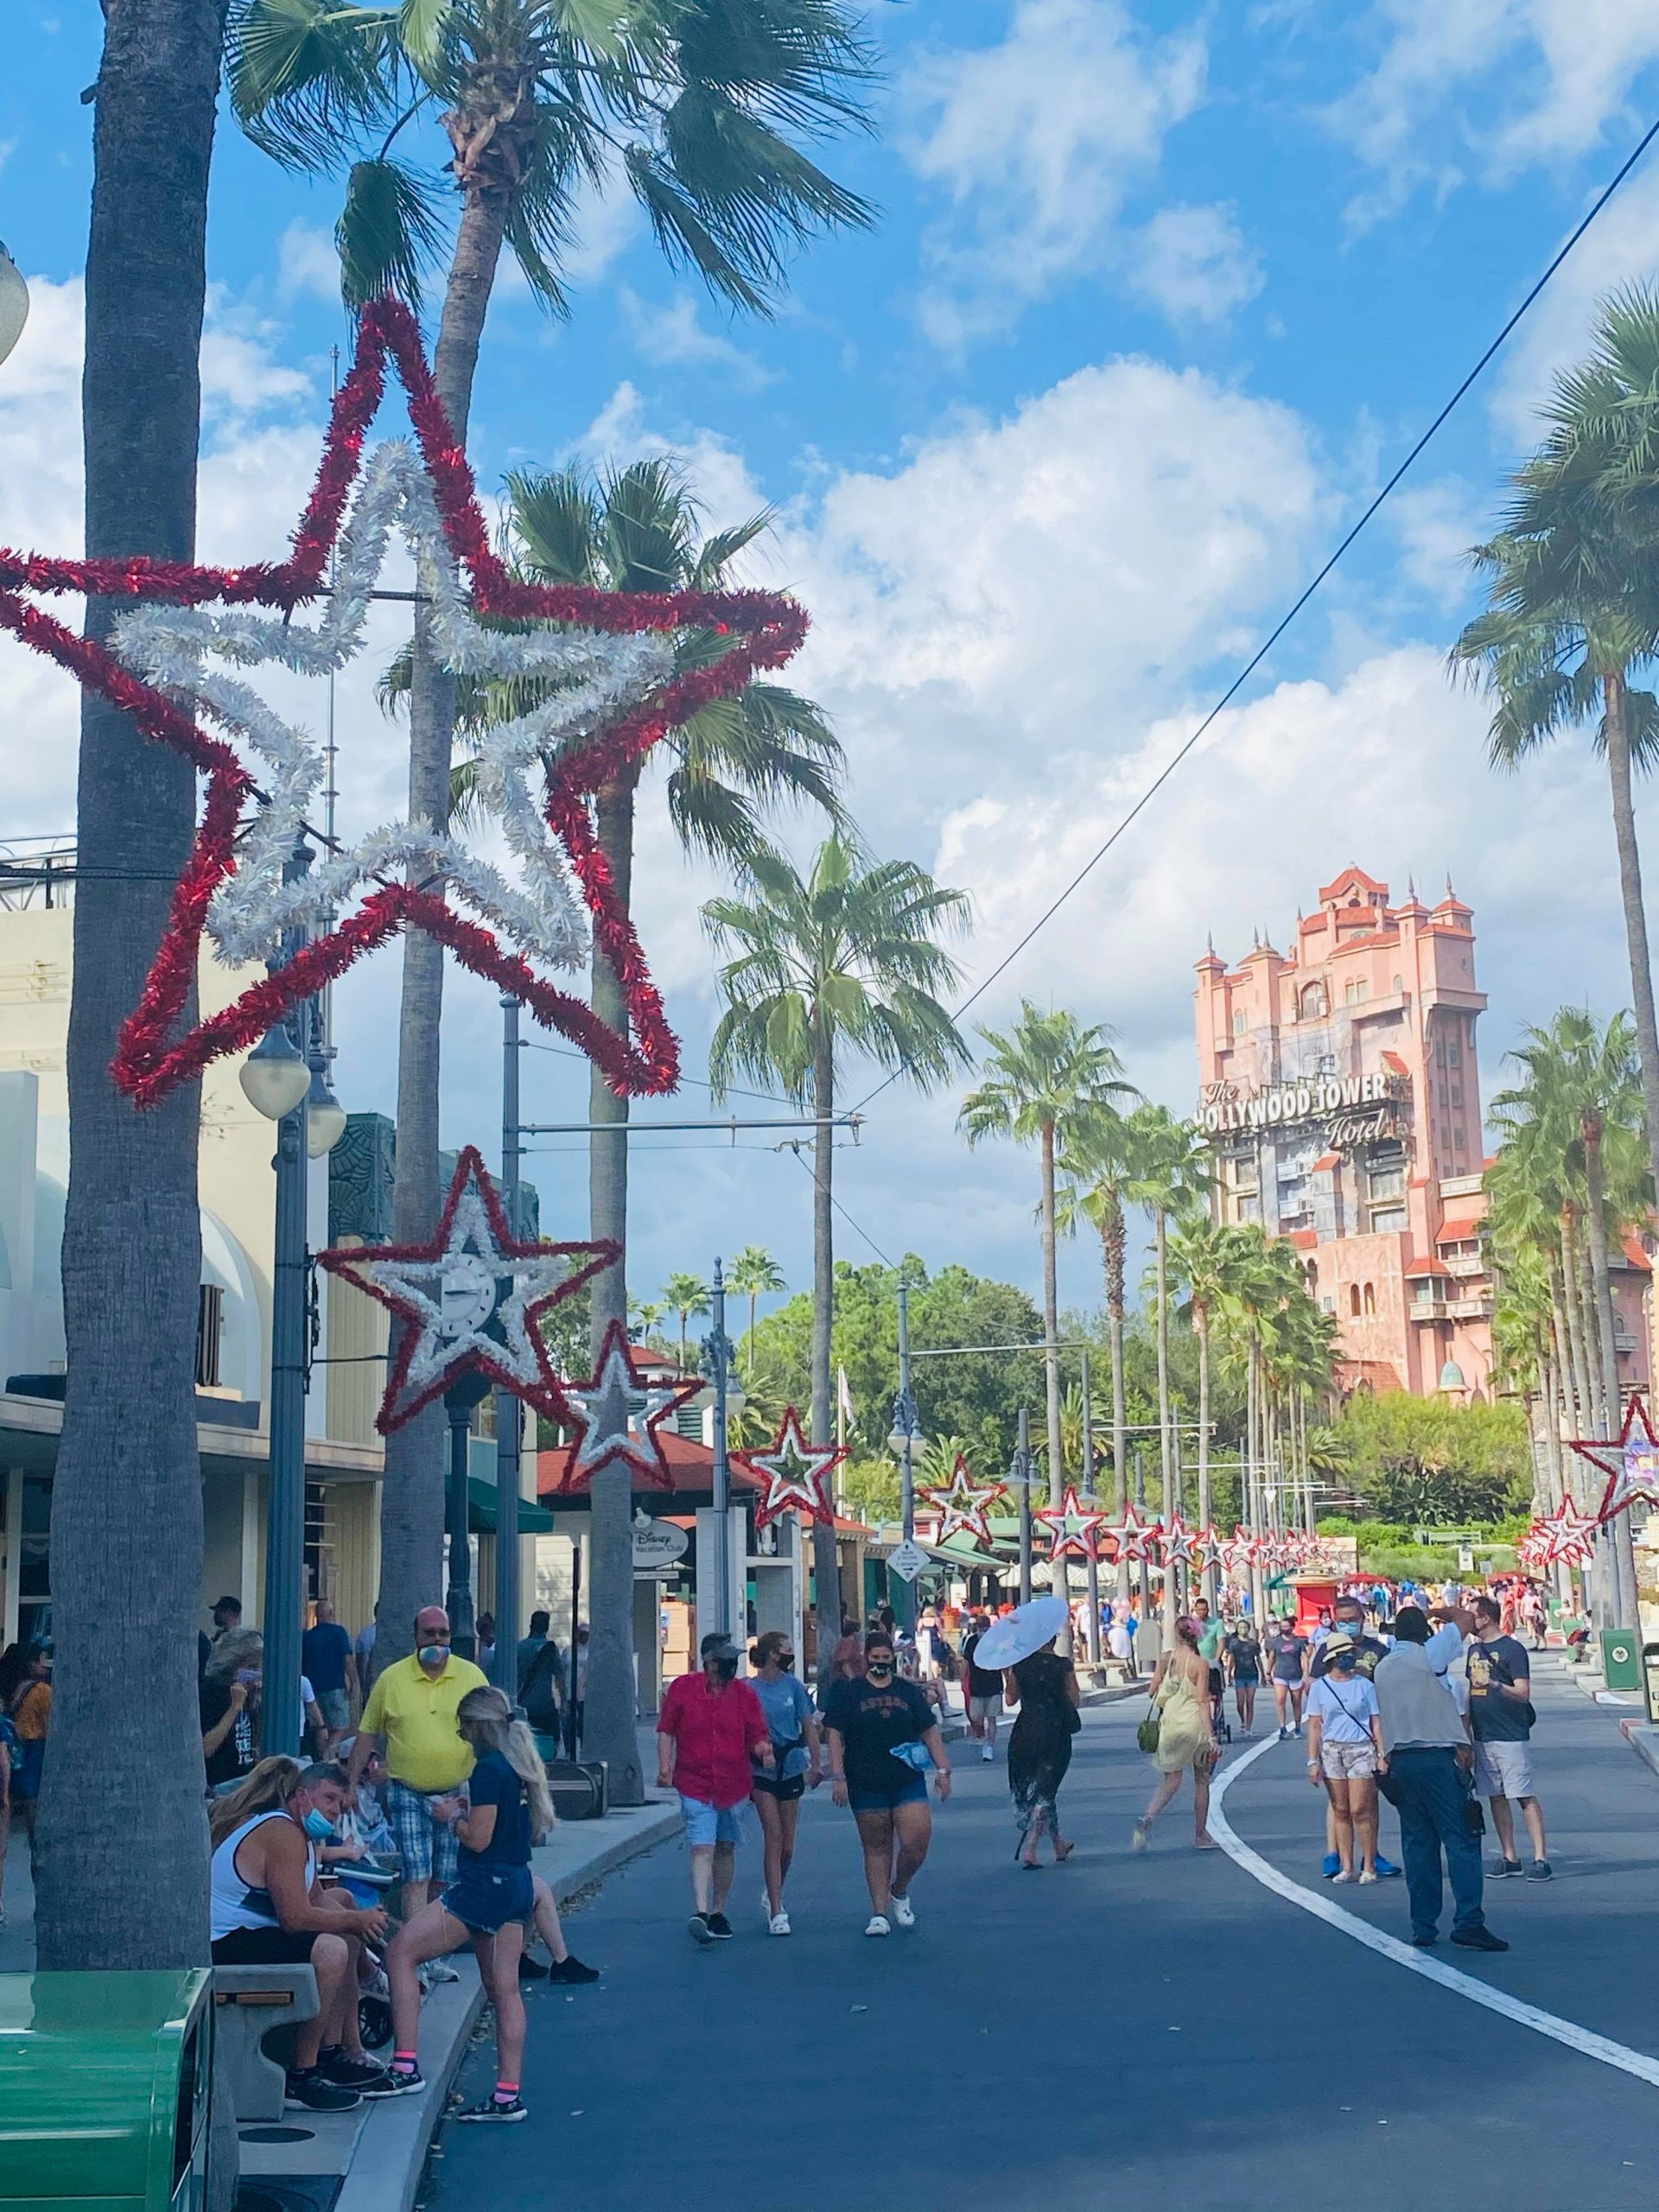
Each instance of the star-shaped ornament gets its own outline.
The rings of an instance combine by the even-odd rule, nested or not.
[[[1205,1571],[1217,1567],[1222,1563],[1224,1547],[1213,1528],[1206,1525],[1195,1532],[1192,1540],[1192,1557],[1201,1570]]]
[[[1160,1533],[1160,1523],[1141,1519],[1134,1503],[1126,1501],[1122,1520],[1118,1523],[1105,1522],[1100,1530],[1101,1536],[1114,1542],[1116,1560],[1122,1564],[1152,1560],[1154,1546]]]
[[[804,1522],[834,1522],[834,1508],[829,1485],[830,1474],[849,1455],[849,1447],[810,1445],[805,1440],[798,1411],[791,1406],[786,1408],[777,1438],[766,1452],[734,1452],[732,1460],[762,1482],[764,1491],[753,1510],[756,1528],[762,1529],[787,1512],[795,1511]]]
[[[512,1236],[493,1183],[475,1147],[460,1154],[435,1237],[425,1245],[335,1248],[317,1255],[327,1272],[355,1284],[402,1319],[376,1424],[383,1433],[402,1426],[468,1371],[478,1372],[556,1421],[569,1422],[570,1412],[550,1363],[540,1322],[545,1314],[620,1256],[619,1246],[609,1243],[521,1243]]]
[[[1195,1536],[1178,1510],[1172,1514],[1163,1529],[1160,1541],[1163,1562],[1166,1567],[1192,1564],[1195,1554]]]
[[[569,1409],[566,1415],[581,1431],[558,1489],[565,1492],[586,1489],[601,1470],[620,1463],[638,1479],[635,1485],[671,1491],[675,1484],[658,1430],[660,1425],[702,1388],[700,1379],[678,1377],[657,1383],[639,1373],[624,1325],[613,1319],[606,1330],[595,1372],[587,1382],[563,1385]]]
[[[1659,1506],[1659,1434],[1656,1433],[1643,1395],[1633,1391],[1628,1399],[1619,1437],[1611,1440],[1568,1440],[1569,1448],[1594,1465],[1608,1478],[1599,1513],[1599,1522],[1604,1526],[1638,1501]]]
[[[942,1544],[957,1533],[967,1536],[976,1544],[987,1548],[993,1542],[988,1518],[992,1505],[1007,1497],[1007,1486],[1000,1483],[976,1484],[964,1457],[957,1453],[948,1484],[919,1490],[918,1495],[938,1510],[938,1533],[935,1541]]]
[[[1555,1511],[1535,1521],[1528,1533],[1529,1545],[1540,1564],[1549,1565],[1560,1560],[1576,1564],[1592,1558],[1598,1524],[1596,1516],[1581,1512],[1570,1500],[1564,1500]]]
[[[1066,1485],[1060,1504],[1036,1510],[1033,1517],[1046,1525],[1051,1535],[1051,1559],[1057,1560],[1066,1556],[1098,1557],[1098,1535],[1107,1520],[1106,1513],[1084,1507],[1074,1486]]]
[[[408,308],[385,298],[363,310],[354,363],[337,393],[316,481],[284,561],[225,568],[124,556],[79,561],[0,550],[0,625],[123,710],[143,734],[183,754],[206,779],[199,829],[140,999],[123,1022],[111,1075],[137,1104],[150,1105],[218,1058],[251,1046],[286,1014],[401,930],[417,928],[584,1050],[620,1095],[660,1095],[677,1083],[678,1046],[596,839],[590,808],[594,791],[637,764],[678,722],[791,658],[804,637],[805,615],[786,597],[757,592],[630,594],[523,582],[496,551]],[[308,878],[284,880],[296,839],[323,781],[321,748],[217,663],[329,673],[361,645],[371,589],[392,530],[403,534],[432,581],[430,617],[440,658],[452,676],[512,678],[534,696],[530,711],[485,735],[478,760],[479,799],[516,864],[513,878],[430,823],[393,823],[326,853]],[[289,924],[308,933],[300,952],[211,1015],[189,1024],[204,929],[231,963],[274,955]],[[615,1030],[543,971],[581,964],[588,925],[613,972],[625,979],[626,1020]],[[383,398],[389,359],[404,383],[419,450],[388,446],[364,462],[364,438]],[[69,628],[37,603],[42,596],[91,594],[120,607],[110,646]],[[674,641],[691,632],[709,649],[677,658]],[[319,622],[296,619],[313,601],[324,603]]]

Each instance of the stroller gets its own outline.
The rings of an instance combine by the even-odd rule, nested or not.
[[[1225,1675],[1221,1668],[1213,1664],[1208,1669],[1209,1696],[1212,1732],[1218,1744],[1231,1744],[1234,1732],[1225,1713]]]

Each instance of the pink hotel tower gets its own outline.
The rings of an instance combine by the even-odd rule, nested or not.
[[[1319,891],[1317,909],[1300,918],[1289,956],[1262,942],[1233,969],[1211,949],[1197,964],[1197,1035],[1201,1081],[1198,1117],[1215,1150],[1217,1216],[1225,1222],[1257,1222],[1300,1250],[1311,1292],[1341,1324],[1340,1386],[1476,1398],[1491,1395],[1492,1284],[1481,1255],[1483,1141],[1475,1024],[1487,1001],[1476,984],[1471,911],[1451,892],[1431,911],[1411,889],[1404,903],[1390,906],[1388,887],[1351,866]]]

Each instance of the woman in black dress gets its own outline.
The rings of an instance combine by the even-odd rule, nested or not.
[[[1064,1863],[1075,1847],[1060,1837],[1056,1796],[1071,1759],[1071,1739],[1080,1726],[1078,1683],[1071,1662],[1057,1655],[1052,1640],[1004,1673],[1004,1703],[1018,1709],[1007,1753],[1007,1771],[1020,1839],[1015,1855],[1018,1864],[1033,1872],[1038,1867],[1038,1845],[1046,1832],[1051,1840],[1056,1864]]]

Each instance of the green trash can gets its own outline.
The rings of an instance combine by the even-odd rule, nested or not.
[[[1637,1692],[1643,1688],[1640,1640],[1637,1633],[1628,1629],[1604,1630],[1600,1637],[1605,1681],[1610,1690]]]
[[[41,1973],[0,1976],[0,2212],[200,2212],[206,2193],[213,2029],[209,1972]]]

